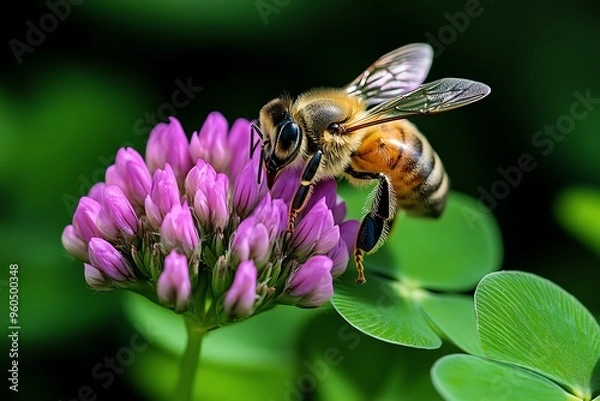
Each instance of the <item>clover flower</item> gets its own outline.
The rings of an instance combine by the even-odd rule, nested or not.
[[[285,170],[269,190],[264,176],[257,182],[259,159],[258,152],[251,156],[248,151],[251,133],[249,120],[237,119],[229,129],[227,120],[219,113],[213,112],[208,117],[199,132],[194,132],[189,141],[180,123],[172,117],[169,123],[160,123],[151,131],[144,158],[132,148],[119,149],[114,164],[106,170],[106,183],[98,183],[79,202],[72,221],[63,231],[62,241],[66,250],[84,263],[84,275],[89,286],[97,290],[128,289],[142,294],[178,313],[192,314],[207,330],[239,320],[281,304],[315,307],[327,302],[333,294],[333,280],[345,271],[358,227],[356,220],[344,221],[346,211],[344,202],[337,197],[335,180],[318,183],[306,207],[298,217],[293,235],[286,233],[289,206],[299,183],[299,171]]]

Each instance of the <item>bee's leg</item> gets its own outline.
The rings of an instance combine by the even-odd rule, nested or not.
[[[363,259],[364,255],[372,252],[385,241],[394,216],[395,208],[395,198],[390,180],[385,174],[377,173],[357,172],[351,169],[347,169],[346,173],[357,179],[366,180],[371,180],[378,179],[378,184],[369,213],[363,218],[356,238],[354,255],[356,267],[358,272],[357,283],[363,283],[366,281],[364,273]]]
[[[258,146],[261,142],[262,138],[263,137],[262,132],[258,126],[259,125],[257,125],[253,123],[249,126],[251,127],[249,143],[250,143],[250,158],[252,158],[254,153]],[[254,136],[254,132],[258,133],[259,140],[255,142],[253,142]]]
[[[257,124],[251,123],[250,140],[250,159],[252,159],[255,152],[257,148],[261,143],[263,139],[263,135],[260,129]],[[263,166],[264,154],[264,146],[261,145],[261,149],[258,169],[257,182],[260,186]],[[258,135],[259,139],[253,144],[254,134],[255,131]]]
[[[292,202],[289,215],[287,232],[291,234],[294,232],[295,224],[295,220],[297,216],[304,208],[308,202],[315,183],[313,181],[319,168],[322,155],[322,151],[318,150],[309,160],[305,167],[301,176],[301,181],[300,186],[296,192]]]

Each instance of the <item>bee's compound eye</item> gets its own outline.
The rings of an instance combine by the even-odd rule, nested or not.
[[[328,131],[332,134],[338,134],[340,129],[340,124],[338,123],[333,123],[328,126]]]
[[[300,129],[297,123],[291,122],[287,122],[282,128],[280,134],[278,143],[282,150],[286,151],[290,151],[294,149],[297,145],[300,137]]]

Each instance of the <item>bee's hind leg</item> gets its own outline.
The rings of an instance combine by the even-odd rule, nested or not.
[[[378,180],[378,184],[375,190],[369,213],[363,218],[356,238],[354,256],[356,266],[358,274],[356,281],[358,283],[362,283],[366,282],[364,271],[363,258],[365,254],[372,253],[385,241],[391,225],[394,219],[395,205],[395,195],[390,180],[385,174],[379,173],[357,172],[348,168],[345,172],[354,178],[362,180]]]

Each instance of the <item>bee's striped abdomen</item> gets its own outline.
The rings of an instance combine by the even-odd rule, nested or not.
[[[439,216],[445,207],[449,186],[449,180],[439,156],[435,152],[427,140],[417,129],[413,124],[405,120],[400,120],[394,122],[383,124],[372,129],[366,134],[360,147],[353,155],[352,164],[353,169],[357,171],[376,172],[384,173],[390,178],[393,185],[398,208],[405,209],[408,214],[433,217]]]

